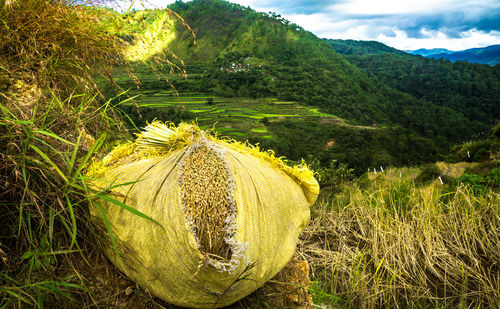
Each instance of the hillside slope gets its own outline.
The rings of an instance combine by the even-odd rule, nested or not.
[[[469,125],[479,132],[484,132],[500,118],[500,66],[493,66],[469,63],[460,61],[453,63],[447,60],[436,60],[403,53],[383,53],[381,48],[378,52],[369,52],[354,54],[345,52],[344,57],[349,61],[367,74],[375,77],[380,81],[403,92],[410,94],[418,99],[451,109],[459,113],[470,121]],[[368,50],[373,44],[367,41],[358,41],[358,50]],[[440,125],[449,126],[445,118],[440,121]]]
[[[338,53],[342,55],[358,55],[381,54],[394,54],[401,55],[405,54],[405,52],[388,46],[382,43],[375,41],[344,40],[338,39],[322,39],[327,43]]]
[[[183,4],[177,3],[169,7],[180,14],[193,29],[197,36],[197,46],[192,47],[189,33],[185,32],[169,47],[189,64],[202,62],[212,66],[207,69],[204,82],[216,93],[227,96],[275,96],[284,100],[293,100],[321,107],[329,112],[360,123],[367,124],[374,122],[391,122],[391,111],[383,95],[376,94],[378,87],[365,75],[334,52],[324,43],[309,32],[278,17],[258,12],[223,1],[211,1],[201,0]],[[235,63],[236,70],[230,68]]]
[[[161,35],[166,31],[171,31],[173,39],[166,46],[186,63],[189,76],[188,81],[174,80],[174,85],[181,91],[191,91],[215,94],[224,97],[275,97],[282,100],[295,101],[319,107],[324,111],[344,118],[354,123],[365,125],[377,124],[396,125],[412,130],[418,135],[434,139],[440,137],[443,144],[464,140],[486,128],[475,125],[460,112],[429,100],[418,99],[407,93],[394,89],[351,64],[332,49],[330,44],[275,14],[259,13],[247,8],[221,0],[197,0],[186,3],[178,2],[168,6],[183,18],[196,35],[196,44],[191,33],[177,21],[172,22],[173,26],[157,30],[155,21],[167,13],[159,10],[130,13],[123,18],[135,27],[136,32]]]

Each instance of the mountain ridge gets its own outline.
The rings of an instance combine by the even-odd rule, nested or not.
[[[298,26],[285,20],[274,13],[259,13],[247,8],[224,1],[212,0],[196,0],[186,3],[178,2],[168,7],[180,14],[193,29],[198,29],[197,42],[205,51],[209,45],[205,41],[213,41],[221,34],[226,43],[213,59],[212,64],[224,64],[252,62],[262,65],[264,69],[237,73],[239,81],[235,82],[234,74],[229,74],[223,70],[209,70],[206,74],[208,85],[213,85],[212,89],[231,89],[237,95],[252,94],[241,89],[242,84],[248,89],[259,89],[257,95],[264,93],[285,100],[292,100],[319,107],[326,111],[363,125],[370,125],[375,122],[379,123],[396,124],[416,130],[423,135],[444,135],[447,139],[456,140],[460,139],[451,127],[460,128],[464,137],[476,131],[467,129],[471,125],[453,110],[440,111],[441,107],[433,102],[422,102],[410,95],[378,81],[357,66],[350,63],[340,54],[331,49],[331,45]],[[185,42],[178,41],[173,43],[172,50],[183,58],[183,52],[187,56],[186,64],[196,59],[196,51]],[[448,117],[453,124],[449,129],[440,128],[434,125],[438,122],[435,115],[448,113]],[[405,53],[385,46],[395,54]],[[422,126],[422,121],[428,123]]]
[[[368,74],[374,76],[383,83],[419,99],[458,111],[465,117],[474,122],[476,127],[483,127],[483,131],[495,124],[499,117],[500,113],[500,66],[492,66],[461,61],[453,63],[449,60],[441,59],[437,60],[407,53],[387,53],[382,51],[387,49],[380,43],[376,45],[383,47],[377,52],[358,54],[343,54],[344,58]],[[367,41],[356,41],[358,50],[373,48],[372,42]],[[330,43],[335,50],[337,45],[344,46],[342,41],[332,40]]]
[[[486,64],[493,65],[500,64],[500,45],[497,44],[479,48],[474,48],[458,51],[452,51],[444,49],[425,49],[411,50],[405,51],[415,55],[421,55],[429,58],[438,59],[444,58],[449,60],[453,62],[458,61],[469,61],[467,62]]]
[[[310,154],[317,154],[325,163],[333,159],[347,162],[361,171],[372,164],[412,164],[436,160],[440,154],[446,153],[450,146],[487,131],[493,122],[498,98],[494,84],[499,75],[489,66],[462,64],[453,65],[403,52],[380,43],[349,40],[324,40],[273,13],[262,13],[222,0],[196,0],[185,3],[178,1],[168,7],[175,12],[189,25],[196,36],[196,44],[191,32],[174,18],[159,28],[157,20],[162,20],[169,14],[162,9],[125,13],[121,19],[131,27],[118,34],[128,38],[133,30],[135,35],[153,40],[171,39],[165,47],[184,61],[188,79],[169,76],[178,93],[201,93],[210,96],[225,98],[272,98],[282,101],[292,101],[347,120],[351,127],[334,128],[334,124],[320,123],[317,118],[278,121],[262,122],[272,137],[268,140],[254,140],[262,145],[275,149],[279,154],[297,160]],[[157,92],[164,90],[169,86],[151,77],[142,87]],[[324,143],[333,137],[337,141],[333,149],[323,149]],[[376,124],[376,130],[355,130],[356,125],[371,126]],[[128,79],[121,79],[122,88],[136,88]],[[137,64],[137,72],[154,75],[143,66]],[[462,74],[468,75],[467,85],[460,84]],[[131,45],[146,43],[138,39],[131,39]],[[488,81],[480,86],[481,81],[470,77],[484,78]],[[442,84],[451,90],[436,89]],[[447,76],[439,75],[442,67]],[[432,81],[434,75],[440,76]]]
[[[415,55],[420,55],[426,57],[431,55],[440,54],[448,54],[456,52],[456,51],[449,50],[444,48],[431,48],[433,49],[419,48],[421,49],[413,50],[403,50],[406,52]]]

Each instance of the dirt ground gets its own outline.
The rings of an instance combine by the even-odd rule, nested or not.
[[[82,291],[77,298],[83,308],[136,308],[140,309],[161,308],[173,309],[180,308],[169,304],[153,296],[139,287],[133,282],[118,271],[100,252],[96,251],[88,257],[89,265],[82,260],[77,261],[75,265],[71,265],[72,269],[77,270],[80,285],[82,281],[86,291]],[[308,263],[294,256],[287,266],[266,284],[248,296],[227,308],[235,309],[240,308],[312,308],[312,298],[308,291],[310,283],[309,276],[309,267]]]

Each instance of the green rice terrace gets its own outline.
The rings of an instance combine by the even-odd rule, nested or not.
[[[288,118],[305,119],[310,119],[325,123],[335,124],[343,126],[351,126],[342,119],[336,116],[322,112],[317,108],[306,107],[291,101],[280,101],[274,98],[224,98],[204,94],[190,93],[183,93],[179,95],[173,90],[143,90],[136,98],[134,92],[128,93],[134,97],[133,101],[126,104],[132,105],[134,101],[138,106],[151,108],[159,110],[170,108],[179,109],[184,109],[194,114],[197,124],[203,129],[213,129],[217,132],[234,138],[241,137],[257,136],[263,138],[272,138],[266,127],[264,122],[270,122],[283,121]],[[359,128],[372,128],[368,127],[355,126]]]

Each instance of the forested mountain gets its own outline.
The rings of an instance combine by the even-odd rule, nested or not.
[[[278,15],[261,13],[223,1],[198,0],[187,3],[177,2],[169,7],[180,14],[196,33],[196,45],[193,46],[193,40],[190,33],[181,27],[176,27],[177,33],[169,48],[188,64],[188,73],[204,73],[197,89],[195,81],[189,84],[190,89],[198,91],[211,91],[220,96],[245,96],[256,97],[275,96],[284,100],[291,100],[321,107],[326,111],[362,124],[383,123],[390,123],[395,120],[396,104],[387,104],[388,100],[413,101],[401,93],[395,92],[382,84],[378,85],[335,52],[326,44],[307,31],[282,19]]]
[[[326,42],[331,45],[336,52],[342,55],[360,55],[383,54],[395,54],[402,55],[407,54],[402,51],[388,46],[382,43],[375,41],[344,40],[336,39],[322,39]]]
[[[169,6],[190,28],[186,27],[177,17],[162,10],[145,10],[122,15],[123,26],[116,33],[131,40],[131,46],[141,46],[140,51],[168,49],[185,63],[188,79],[170,77],[179,93],[190,92],[211,94],[222,97],[270,97],[314,106],[325,112],[344,118],[351,124],[368,125],[377,124],[377,130],[360,130],[352,126],[340,128],[317,120],[303,122],[290,120],[265,124],[274,139],[259,142],[277,149],[278,153],[296,160],[312,153],[323,160],[340,159],[360,169],[382,162],[394,165],[408,164],[436,160],[440,154],[446,153],[450,146],[487,131],[498,117],[500,68],[459,62],[439,61],[411,55],[377,42],[322,40],[275,13],[263,13],[221,0],[196,0],[186,3],[178,1]],[[160,81],[153,80],[142,85],[143,89],[155,89],[168,87]],[[326,150],[322,148],[326,141],[332,138],[336,140],[335,148]],[[134,87],[129,79],[121,82],[123,87]],[[137,71],[146,72],[148,68],[136,65]],[[138,42],[137,37],[148,38],[149,42]]]
[[[292,100],[320,107],[325,111],[361,124],[369,125],[373,123],[396,124],[415,131],[420,135],[434,138],[440,136],[444,139],[457,142],[483,130],[486,126],[471,123],[461,112],[430,100],[421,100],[387,85],[352,65],[332,49],[330,44],[319,39],[312,34],[272,13],[259,13],[247,8],[221,0],[197,0],[186,3],[178,1],[168,7],[180,15],[196,34],[195,46],[191,33],[177,23],[175,27],[175,36],[168,48],[187,63],[189,73],[201,73],[197,80],[179,86],[198,91],[209,91],[224,96],[274,96],[286,100]],[[148,30],[164,11],[147,11],[130,14],[129,18],[141,21]]]
[[[500,116],[500,66],[491,66],[458,61],[454,63],[447,60],[437,60],[401,53],[366,52],[365,54],[359,54],[344,53],[346,59],[371,76],[375,76],[381,82],[415,97],[458,112],[472,122],[474,127],[483,127],[483,130],[493,125]],[[358,41],[359,49],[368,50],[373,43]],[[334,49],[336,45],[330,41]],[[379,48],[380,52],[386,48]]]
[[[408,51],[408,53],[419,55],[435,59],[439,59],[443,58],[452,61],[467,61],[473,63],[477,63],[493,65],[500,64],[500,45],[492,45],[487,47],[479,48],[474,48],[461,51],[451,51],[444,49],[433,49],[429,50],[425,49],[421,49],[413,51]]]

